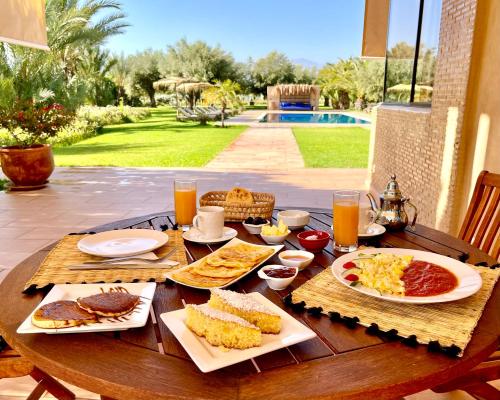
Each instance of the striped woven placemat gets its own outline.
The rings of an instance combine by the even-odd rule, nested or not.
[[[375,327],[379,331],[386,332],[390,331],[403,338],[411,338],[422,344],[437,343],[439,347],[447,347],[454,346],[456,350],[454,355],[462,355],[464,350],[471,338],[473,331],[492,292],[499,275],[500,270],[471,266],[480,273],[483,280],[483,284],[480,290],[474,295],[464,299],[452,302],[420,305],[390,302],[371,297],[350,289],[339,282],[333,275],[329,268],[314,277],[292,292],[291,301],[295,304],[304,302],[307,309],[313,308],[324,314],[337,313],[342,317],[354,318],[357,323],[367,327]]]
[[[42,288],[50,284],[85,283],[144,282],[150,281],[165,282],[167,272],[188,265],[181,231],[168,230],[164,232],[169,238],[167,244],[153,251],[160,257],[166,254],[175,247],[177,251],[168,259],[179,262],[178,266],[171,268],[131,269],[87,270],[71,270],[65,267],[74,264],[81,264],[87,261],[95,261],[104,260],[104,258],[90,255],[82,252],[77,248],[78,241],[82,239],[85,235],[68,235],[61,239],[57,245],[51,250],[31,279],[26,284],[23,291]]]

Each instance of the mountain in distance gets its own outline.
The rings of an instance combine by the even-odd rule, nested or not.
[[[292,59],[291,61],[293,64],[297,64],[302,66],[306,68],[312,68],[314,67],[319,70],[323,65],[314,61],[304,58],[298,58],[296,59]]]

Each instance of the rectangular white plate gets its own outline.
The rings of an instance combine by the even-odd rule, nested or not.
[[[217,250],[210,254],[216,254],[220,249],[237,245],[237,244],[244,243],[254,246],[259,247],[269,248],[273,249],[273,253],[266,258],[257,265],[244,274],[238,277],[226,284],[221,286],[209,287],[200,287],[192,285],[177,281],[172,275],[176,272],[182,271],[183,269],[200,264],[208,255],[182,268],[166,273],[167,278],[182,285],[198,289],[203,289],[207,290],[215,288],[224,288],[235,283],[259,267],[272,257],[285,246],[283,245],[272,245],[274,246],[258,245],[243,241],[237,238],[233,238],[233,239]]]
[[[282,318],[282,328],[280,334],[262,334],[263,341],[261,346],[243,350],[237,349],[223,349],[210,345],[203,337],[199,337],[188,328],[185,324],[186,313],[183,309],[161,314],[161,318],[183,347],[201,371],[206,373],[256,357],[291,345],[311,339],[317,336],[316,333],[307,327],[259,293],[250,293],[254,299],[258,301],[277,314]]]
[[[76,333],[114,331],[125,330],[131,328],[143,327],[147,321],[152,301],[156,287],[156,283],[152,282],[147,283],[123,283],[101,284],[65,284],[55,285],[43,300],[18,328],[16,332],[21,334],[32,333],[42,333],[53,334]],[[106,293],[111,288],[117,287],[123,287],[131,294],[141,296],[142,303],[136,307],[137,312],[126,315],[129,320],[116,320],[112,318],[100,317],[100,323],[57,329],[45,329],[34,326],[31,321],[32,316],[38,308],[48,303],[60,300],[75,300],[79,297],[83,297],[101,293],[101,287]]]

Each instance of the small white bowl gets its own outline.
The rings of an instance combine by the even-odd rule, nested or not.
[[[248,224],[244,222],[241,223],[250,234],[260,234],[263,226],[269,225],[269,221],[264,224],[254,225],[256,224]]]
[[[265,271],[270,269],[277,268],[283,268],[283,265],[267,265],[262,268],[258,271],[258,275],[261,279],[265,280],[269,287],[274,290],[282,290],[286,288],[296,277],[298,273],[298,267],[290,267],[295,269],[295,273],[292,277],[288,278],[278,278],[270,277],[264,273]]]
[[[310,216],[309,212],[300,210],[286,210],[278,212],[277,217],[278,220],[282,220],[289,228],[293,230],[302,228],[308,224],[310,220]]]
[[[297,267],[299,271],[301,271],[311,264],[311,263],[314,258],[314,254],[310,252],[301,250],[286,250],[278,254],[280,260],[283,265],[293,267]],[[303,260],[292,260],[285,257],[289,257],[296,256],[300,256],[306,258]]]
[[[286,234],[282,235],[270,235],[270,236],[260,233],[261,238],[268,244],[280,244],[284,242],[287,236],[291,233],[290,229],[288,229]]]

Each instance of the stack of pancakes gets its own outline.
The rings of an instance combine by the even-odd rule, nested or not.
[[[140,302],[140,297],[123,291],[113,291],[76,299],[78,301],[60,300],[46,304],[39,308],[32,316],[32,324],[38,327],[48,329],[57,329],[89,324],[98,322],[98,316],[109,317],[118,317],[126,314],[132,311]]]
[[[182,283],[200,287],[216,287],[225,285],[240,276],[246,273],[268,257],[275,251],[271,248],[267,248],[260,246],[256,246],[244,243],[241,243],[234,246],[223,248],[204,258],[198,263],[176,272],[172,275],[174,279]]]

